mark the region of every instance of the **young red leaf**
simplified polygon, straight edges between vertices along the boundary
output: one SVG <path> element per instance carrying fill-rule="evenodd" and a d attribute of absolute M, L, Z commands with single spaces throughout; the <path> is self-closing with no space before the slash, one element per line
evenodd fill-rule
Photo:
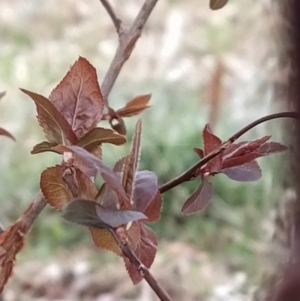
<path fill-rule="evenodd" d="M 113 168 L 113 171 L 116 172 L 122 172 L 123 170 L 125 160 L 127 160 L 127 156 L 125 157 L 124 157 L 118 160 L 115 164 Z"/>
<path fill-rule="evenodd" d="M 150 268 L 155 258 L 157 250 L 157 239 L 155 233 L 148 227 L 142 224 L 140 227 L 140 238 L 139 243 L 134 251 L 135 254 L 144 265 L 148 268 Z M 143 278 L 139 272 L 136 268 L 128 259 L 124 257 L 125 266 L 133 283 L 136 284 L 140 282 Z"/>
<path fill-rule="evenodd" d="M 63 166 L 58 166 L 48 168 L 42 172 L 40 182 L 40 187 L 43 194 L 48 204 L 57 210 L 62 210 L 65 204 L 67 204 L 73 197 L 67 185 L 63 179 Z"/>
<path fill-rule="evenodd" d="M 151 94 L 146 94 L 148 95 L 141 95 L 134 98 L 130 101 L 122 108 L 117 110 L 116 112 L 119 116 L 124 117 L 128 117 L 140 114 L 143 111 L 150 106 L 147 105 L 151 97 Z"/>
<path fill-rule="evenodd" d="M 77 167 L 81 169 L 85 173 L 89 176 L 96 176 L 97 173 L 99 173 L 107 184 L 109 188 L 111 188 L 117 195 L 120 202 L 129 202 L 129 199 L 125 192 L 120 180 L 119 176 L 115 173 L 100 160 L 92 154 L 80 147 L 76 146 L 56 146 L 58 151 L 70 152 L 74 153 L 77 163 Z"/>
<path fill-rule="evenodd" d="M 94 243 L 98 248 L 107 250 L 113 252 L 119 256 L 122 256 L 122 253 L 117 243 L 111 233 L 106 229 L 102 229 L 91 227 L 89 229 L 91 233 Z"/>
<path fill-rule="evenodd" d="M 228 2 L 228 0 L 210 0 L 210 4 L 209 5 L 212 10 L 217 10 L 223 8 Z"/>
<path fill-rule="evenodd" d="M 97 202 L 103 206 L 103 207 L 113 209 L 119 209 L 119 201 L 114 191 L 108 187 L 106 183 L 102 184 L 105 185 L 106 189 L 105 190 L 102 194 L 101 199 L 98 198 Z M 121 177 L 120 178 L 121 180 Z"/>
<path fill-rule="evenodd" d="M 91 235 L 92 233 L 93 240 L 96 246 L 101 249 L 105 249 L 113 252 L 122 257 L 122 253 L 116 241 L 112 235 L 109 230 L 90 227 Z M 124 230 L 126 235 L 128 239 L 129 246 L 134 250 L 136 249 L 138 244 L 140 240 L 140 227 L 139 222 L 134 221 L 128 231 Z"/>
<path fill-rule="evenodd" d="M 194 151 L 199 157 L 201 160 L 204 156 L 204 153 L 202 149 L 198 148 L 193 148 Z"/>
<path fill-rule="evenodd" d="M 147 218 L 144 214 L 138 211 L 110 209 L 104 207 L 94 201 L 83 199 L 77 199 L 70 202 L 63 208 L 63 212 L 62 217 L 68 221 L 86 226 L 88 226 L 105 229 L 110 228 L 115 228 L 128 223 L 134 221 Z"/>
<path fill-rule="evenodd" d="M 58 144 L 54 143 L 51 143 L 47 141 L 44 141 L 34 146 L 31 152 L 31 154 L 35 154 L 49 151 L 50 152 L 54 152 L 60 154 L 62 153 L 60 152 L 58 152 L 54 147 Z"/>
<path fill-rule="evenodd" d="M 75 143 L 75 145 L 80 146 L 90 151 L 94 149 L 103 143 L 110 143 L 116 145 L 120 145 L 125 144 L 126 140 L 125 136 L 121 135 L 115 131 L 110 129 L 100 128 L 94 128 L 88 132 L 80 139 Z"/>
<path fill-rule="evenodd" d="M 73 143 L 76 141 L 76 137 L 70 126 L 61 114 L 49 100 L 41 95 L 28 91 L 22 88 L 21 91 L 28 95 L 36 104 L 37 112 L 38 116 L 37 117 L 40 124 L 44 131 L 46 136 L 50 143 L 64 144 Z"/>
<path fill-rule="evenodd" d="M 224 150 L 223 155 L 223 161 L 226 160 L 237 157 L 243 156 L 253 152 L 266 143 L 271 137 L 272 136 L 264 136 L 264 137 L 257 139 L 253 141 L 245 141 L 238 143 L 231 144 L 228 148 Z"/>
<path fill-rule="evenodd" d="M 62 166 L 58 165 L 57 166 L 49 168 L 42 172 L 40 181 L 40 185 L 42 192 L 50 206 L 51 206 L 58 210 L 62 210 L 62 209 L 67 203 L 73 199 L 73 196 L 67 184 L 63 179 L 64 169 Z M 85 198 L 93 199 L 96 195 L 97 191 L 92 181 L 83 173 L 80 170 L 76 169 L 74 174 L 80 193 L 80 197 Z"/>
<path fill-rule="evenodd" d="M 0 136 L 5 136 L 9 138 L 10 138 L 15 141 L 15 139 L 12 134 L 9 133 L 9 132 L 2 128 L 0 128 Z"/>
<path fill-rule="evenodd" d="M 198 188 L 197 189 L 185 202 L 182 207 L 181 212 L 186 215 L 192 214 L 199 211 L 204 209 L 209 203 L 212 198 L 213 193 L 212 184 L 204 177 L 202 177 L 202 181 Z"/>
<path fill-rule="evenodd" d="M 264 144 L 257 149 L 256 152 L 257 153 L 261 156 L 266 156 L 275 153 L 277 153 L 285 151 L 289 148 L 288 147 L 279 143 L 275 142 L 270 142 Z"/>
<path fill-rule="evenodd" d="M 80 198 L 89 199 L 94 199 L 96 196 L 98 191 L 93 182 L 87 175 L 80 170 L 79 169 L 75 169 L 76 175 L 75 173 L 75 178 L 77 183 L 80 196 Z"/>
<path fill-rule="evenodd" d="M 252 161 L 260 157 L 270 155 L 270 154 L 284 151 L 288 148 L 280 143 L 270 142 L 265 142 L 272 136 L 265 136 L 265 137 L 252 141 L 248 142 L 248 141 L 237 143 L 239 144 L 232 144 L 228 149 L 224 151 L 223 158 L 223 163 L 222 165 L 223 169 L 241 165 Z"/>
<path fill-rule="evenodd" d="M 100 187 L 94 199 L 97 203 L 101 204 L 104 198 L 107 193 L 108 188 L 107 187 L 106 183 L 103 183 Z"/>
<path fill-rule="evenodd" d="M 147 217 L 141 212 L 136 211 L 132 210 L 115 210 L 107 208 L 105 208 L 101 205 L 97 205 L 96 207 L 96 211 L 101 220 L 112 227 L 116 228 L 122 225 L 125 225 L 130 222 L 137 221 L 143 219 L 147 219 Z"/>
<path fill-rule="evenodd" d="M 220 147 L 222 143 L 221 139 L 214 135 L 211 130 L 209 124 L 206 124 L 203 131 L 204 154 L 205 156 L 212 152 Z M 207 172 L 211 174 L 219 172 L 222 166 L 222 156 L 218 155 L 207 163 L 205 166 L 205 172 Z"/>
<path fill-rule="evenodd" d="M 221 145 L 222 143 L 221 139 L 212 133 L 212 131 L 209 125 L 210 124 L 206 124 L 203 130 L 202 136 L 203 134 L 204 151 L 204 155 L 206 155 L 213 151 Z"/>
<path fill-rule="evenodd" d="M 134 184 L 135 174 L 138 168 L 138 163 L 140 154 L 141 134 L 141 128 L 142 124 L 140 119 L 136 125 L 135 129 L 135 133 L 134 136 L 130 153 L 125 159 L 123 169 L 122 184 L 125 190 L 125 191 L 130 198 L 132 203 L 132 195 Z"/>
<path fill-rule="evenodd" d="M 158 190 L 155 196 L 154 196 L 148 204 L 149 205 L 145 208 L 144 213 L 147 217 L 147 221 L 145 222 L 155 222 L 159 220 L 160 218 L 162 208 L 163 200 L 161 195 L 159 191 Z"/>
<path fill-rule="evenodd" d="M 150 171 L 140 171 L 136 173 L 135 180 L 135 186 L 132 199 L 133 203 L 133 209 L 144 213 L 148 218 L 147 222 L 155 222 L 160 218 L 160 214 L 162 205 L 162 198 L 158 188 L 158 183 L 156 175 Z"/>
<path fill-rule="evenodd" d="M 112 227 L 103 221 L 98 215 L 96 207 L 98 204 L 94 201 L 83 199 L 76 199 L 69 202 L 63 207 L 62 212 L 62 217 L 69 222 L 74 223 L 85 226 L 98 228 L 103 229 L 107 229 Z"/>
<path fill-rule="evenodd" d="M 222 169 L 229 168 L 245 164 L 251 162 L 257 158 L 261 156 L 258 154 L 254 151 L 254 152 L 239 156 L 227 159 L 224 162 L 223 160 Z"/>
<path fill-rule="evenodd" d="M 247 163 L 229 168 L 223 169 L 221 172 L 223 173 L 231 179 L 237 181 L 254 181 L 258 180 L 261 176 L 261 170 L 257 162 L 256 161 L 252 161 Z"/>
<path fill-rule="evenodd" d="M 73 65 L 70 70 L 58 85 L 52 92 L 49 99 L 65 118 L 79 139 L 89 131 L 96 127 L 97 123 L 101 120 L 104 104 L 103 96 L 100 89 L 97 78 L 96 69 L 84 58 L 80 57 Z"/>

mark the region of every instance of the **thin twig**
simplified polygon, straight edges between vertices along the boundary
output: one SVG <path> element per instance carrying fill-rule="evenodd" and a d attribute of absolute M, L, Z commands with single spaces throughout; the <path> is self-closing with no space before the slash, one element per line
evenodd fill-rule
<path fill-rule="evenodd" d="M 100 1 L 106 10 L 112 21 L 114 25 L 119 36 L 123 35 L 122 34 L 123 29 L 122 26 L 122 22 L 120 18 L 118 17 L 117 16 L 115 12 L 110 3 L 106 0 L 100 0 Z"/>
<path fill-rule="evenodd" d="M 300 119 L 299 113 L 294 112 L 284 112 L 278 113 L 268 115 L 264 117 L 260 118 L 246 126 L 232 136 L 226 141 L 222 143 L 220 147 L 198 161 L 198 162 L 185 172 L 159 187 L 160 192 L 163 193 L 179 185 L 184 182 L 188 181 L 192 179 L 196 170 L 203 166 L 208 162 L 226 149 L 231 144 L 248 131 L 258 125 L 265 122 L 273 119 L 282 118 L 289 118 Z"/>
<path fill-rule="evenodd" d="M 45 200 L 41 193 L 39 193 L 18 220 L 5 230 L 0 236 L 0 294 L 3 290 L 4 286 L 12 273 L 13 268 L 16 257 L 18 253 L 23 247 L 26 236 L 30 230 L 35 219 L 45 206 L 46 204 Z"/>
<path fill-rule="evenodd" d="M 37 217 L 47 204 L 42 192 L 39 192 L 34 199 L 30 204 L 23 214 L 20 219 L 22 223 L 27 231 L 28 233 L 32 226 L 32 225 Z"/>
<path fill-rule="evenodd" d="M 161 301 L 173 301 L 170 297 L 159 284 L 155 278 L 153 276 L 149 270 L 139 259 L 131 249 L 129 245 L 127 243 L 123 243 L 116 233 L 113 229 L 108 229 L 113 236 L 121 250 L 124 256 L 129 259 L 129 261 L 133 264 L 140 274 L 154 291 Z"/>
<path fill-rule="evenodd" d="M 131 54 L 137 41 L 141 35 L 144 27 L 148 19 L 158 0 L 146 0 L 142 6 L 140 10 L 131 27 L 127 31 L 123 31 L 123 33 L 119 39 L 119 44 L 116 52 L 108 70 L 104 78 L 101 88 L 103 95 L 106 100 L 106 104 L 108 107 L 107 97 L 111 90 L 125 62 L 127 61 Z"/>

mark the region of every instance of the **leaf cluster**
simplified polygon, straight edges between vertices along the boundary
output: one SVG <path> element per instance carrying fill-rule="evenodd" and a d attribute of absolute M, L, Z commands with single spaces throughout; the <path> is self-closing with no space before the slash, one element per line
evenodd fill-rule
<path fill-rule="evenodd" d="M 97 127 L 98 122 L 107 119 L 112 123 L 113 118 L 131 117 L 138 114 L 148 107 L 150 95 L 144 95 L 136 97 L 119 110 L 114 111 L 108 107 L 108 113 L 104 115 L 104 100 L 98 82 L 95 68 L 85 59 L 80 57 L 74 64 L 64 78 L 51 93 L 48 98 L 38 94 L 22 89 L 35 103 L 37 111 L 37 119 L 45 134 L 47 140 L 35 145 L 31 153 L 35 154 L 48 151 L 62 155 L 62 164 L 47 168 L 41 175 L 40 184 L 41 190 L 48 204 L 57 210 L 63 211 L 63 216 L 66 220 L 89 227 L 94 242 L 97 247 L 112 251 L 124 258 L 126 267 L 134 283 L 138 283 L 143 278 L 128 259 L 124 257 L 116 240 L 111 232 L 121 232 L 122 241 L 128 244 L 145 266 L 150 267 L 155 257 L 157 242 L 155 234 L 144 222 L 153 222 L 159 219 L 162 202 L 161 196 L 158 190 L 158 183 L 155 173 L 148 171 L 138 171 L 138 164 L 140 155 L 141 133 L 142 124 L 140 120 L 137 124 L 130 154 L 117 162 L 112 170 L 102 162 L 102 153 L 101 144 L 106 143 L 122 146 L 126 141 L 126 137 L 112 129 Z M 98 190 L 93 181 L 100 174 L 104 181 L 103 185 Z"/>

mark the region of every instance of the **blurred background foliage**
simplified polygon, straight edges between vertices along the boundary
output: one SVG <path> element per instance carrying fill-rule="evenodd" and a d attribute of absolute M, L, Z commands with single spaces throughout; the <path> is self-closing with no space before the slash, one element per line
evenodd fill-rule
<path fill-rule="evenodd" d="M 165 0 L 158 3 L 132 56 L 126 64 L 109 98 L 110 105 L 116 109 L 135 96 L 152 92 L 151 107 L 142 115 L 143 123 L 142 151 L 140 169 L 155 170 L 161 184 L 178 175 L 198 160 L 192 149 L 202 145 L 201 131 L 206 123 L 210 122 L 216 134 L 225 140 L 246 124 L 270 112 L 279 111 L 281 107 L 280 101 L 274 99 L 274 85 L 278 80 L 276 46 L 276 25 L 278 13 L 268 0 L 252 1 L 231 0 L 225 8 L 219 11 L 209 11 L 208 0 L 195 0 L 181 1 Z M 0 91 L 8 91 L 1 102 L 0 116 L 1 126 L 10 131 L 18 139 L 15 143 L 1 137 L 0 158 L 1 174 L 0 221 L 6 226 L 15 221 L 37 192 L 39 187 L 39 175 L 46 167 L 59 163 L 60 159 L 56 154 L 48 153 L 31 156 L 30 151 L 35 144 L 43 140 L 43 133 L 36 120 L 34 103 L 17 89 L 21 87 L 47 96 L 62 78 L 79 55 L 87 58 L 96 67 L 101 82 L 117 47 L 117 36 L 108 16 L 97 0 L 36 1 L 2 0 L 0 4 Z M 216 261 L 230 270 L 241 271 L 247 275 L 248 288 L 258 284 L 262 271 L 272 264 L 272 246 L 273 224 L 276 204 L 284 199 L 285 192 L 282 186 L 284 165 L 282 161 L 285 155 L 277 155 L 259 160 L 263 171 L 263 179 L 253 183 L 241 183 L 232 181 L 222 175 L 215 176 L 213 202 L 203 212 L 186 218 L 179 213 L 184 201 L 197 186 L 196 182 L 186 183 L 165 194 L 161 221 L 151 225 L 161 241 L 181 241 L 209 255 L 209 260 Z M 79 245 L 93 246 L 90 237 L 84 229 L 67 225 L 53 209 L 47 207 L 39 217 L 33 229 L 21 259 L 57 256 L 71 247 L 74 252 Z M 124 25 L 129 25 L 138 11 L 142 1 L 134 0 L 122 1 L 116 0 L 111 2 L 124 21 Z M 282 141 L 281 121 L 272 121 L 247 133 L 243 140 L 258 138 L 271 133 L 275 141 Z M 127 153 L 129 145 L 118 147 L 105 144 L 103 148 L 104 160 L 110 167 L 119 158 Z M 137 118 L 126 120 L 129 142 Z"/>

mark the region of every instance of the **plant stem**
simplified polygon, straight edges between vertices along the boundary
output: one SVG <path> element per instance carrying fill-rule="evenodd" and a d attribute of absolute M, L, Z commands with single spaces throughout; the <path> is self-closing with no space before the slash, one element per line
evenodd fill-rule
<path fill-rule="evenodd" d="M 153 276 L 149 270 L 139 259 L 131 249 L 129 245 L 125 242 L 122 242 L 121 240 L 113 229 L 109 229 L 110 232 L 113 236 L 120 248 L 124 256 L 129 259 L 129 260 L 135 267 L 141 275 L 147 282 L 159 298 L 162 301 L 173 301 L 170 297 L 159 284 L 155 278 Z"/>

